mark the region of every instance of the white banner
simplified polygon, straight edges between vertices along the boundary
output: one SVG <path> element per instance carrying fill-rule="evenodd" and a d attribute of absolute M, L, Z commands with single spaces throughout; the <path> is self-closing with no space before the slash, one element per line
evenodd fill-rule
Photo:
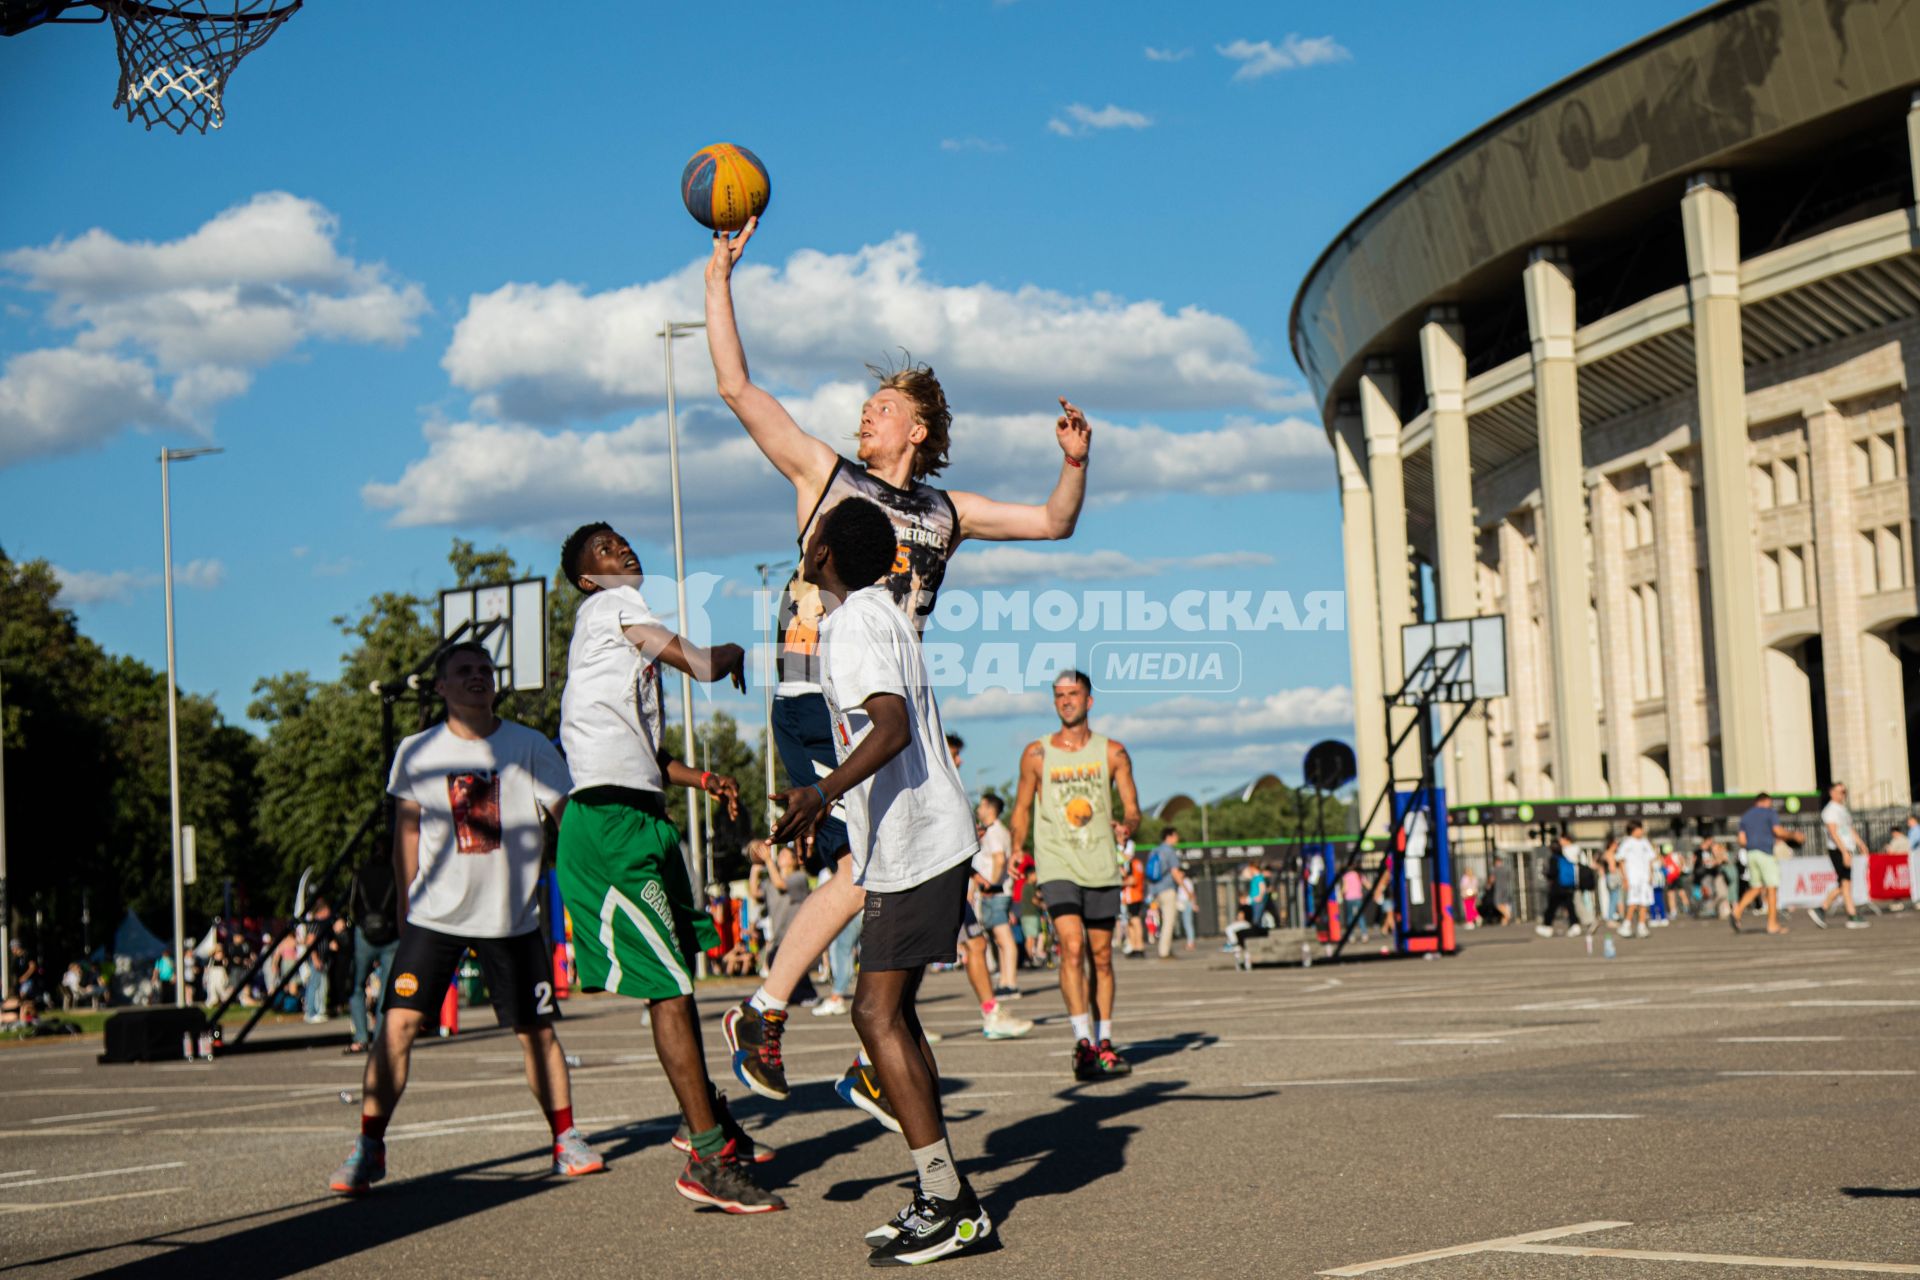
<path fill-rule="evenodd" d="M 1780 878 L 1779 905 L 1783 907 L 1820 907 L 1835 884 L 1837 877 L 1830 861 L 1825 857 L 1810 857 L 1801 856 L 1778 859 Z M 1849 886 L 1855 904 L 1866 904 L 1870 898 L 1870 884 L 1866 859 L 1856 855 L 1853 860 Z"/>

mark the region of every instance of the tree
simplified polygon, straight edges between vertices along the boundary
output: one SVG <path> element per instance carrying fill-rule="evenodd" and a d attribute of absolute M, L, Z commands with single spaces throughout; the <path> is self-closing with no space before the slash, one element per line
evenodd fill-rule
<path fill-rule="evenodd" d="M 110 656 L 80 631 L 73 613 L 58 603 L 59 584 L 46 561 L 13 562 L 0 551 L 0 678 L 5 680 L 6 720 L 0 731 L 6 754 L 9 905 L 17 922 L 40 921 L 28 941 L 49 964 L 108 941 L 122 911 L 131 906 L 164 935 L 172 910 L 172 848 L 164 675 L 133 659 Z M 210 700 L 183 692 L 179 698 L 182 821 L 197 828 L 200 878 L 185 895 L 190 929 L 219 904 L 223 877 L 252 880 L 263 870 L 251 816 L 259 748 L 245 731 L 224 723 Z M 90 913 L 94 926 L 83 934 L 82 913 Z"/>

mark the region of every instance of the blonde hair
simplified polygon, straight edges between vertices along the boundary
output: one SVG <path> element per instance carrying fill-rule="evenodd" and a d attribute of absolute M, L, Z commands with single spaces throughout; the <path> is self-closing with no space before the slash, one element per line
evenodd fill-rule
<path fill-rule="evenodd" d="M 915 480 L 937 475 L 947 465 L 952 417 L 944 392 L 933 370 L 927 365 L 911 363 L 910 355 L 903 351 L 904 363 L 898 368 L 868 365 L 869 372 L 878 380 L 879 388 L 899 391 L 912 403 L 916 419 L 925 429 L 925 437 L 916 445 L 912 470 Z"/>

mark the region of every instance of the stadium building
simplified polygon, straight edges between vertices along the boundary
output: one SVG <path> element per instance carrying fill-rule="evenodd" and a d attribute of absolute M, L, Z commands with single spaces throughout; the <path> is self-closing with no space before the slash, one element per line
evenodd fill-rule
<path fill-rule="evenodd" d="M 1916 425 L 1920 425 L 1920 5 L 1916 0 L 1734 0 L 1707 8 L 1589 67 L 1477 129 L 1379 197 L 1317 259 L 1292 306 L 1291 344 L 1322 408 L 1338 461 L 1362 796 L 1377 795 L 1388 764 L 1381 698 L 1402 684 L 1401 626 L 1418 619 L 1503 614 L 1507 625 L 1511 692 L 1462 728 L 1443 755 L 1454 801 L 1798 791 L 1843 778 L 1857 807 L 1909 803 L 1920 790 L 1920 620 L 1916 620 Z M 1417 761 L 1400 758 L 1394 776 L 1417 777 Z"/>

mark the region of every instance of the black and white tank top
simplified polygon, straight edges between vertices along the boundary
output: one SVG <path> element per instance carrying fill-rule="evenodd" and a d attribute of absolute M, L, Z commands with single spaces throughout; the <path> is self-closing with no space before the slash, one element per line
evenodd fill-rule
<path fill-rule="evenodd" d="M 898 538 L 898 551 L 892 569 L 881 580 L 917 632 L 923 631 L 926 618 L 932 613 L 949 559 L 959 539 L 957 512 L 946 491 L 915 480 L 905 489 L 893 487 L 856 464 L 839 457 L 821 497 L 798 536 L 802 552 L 818 523 L 838 504 L 853 496 L 871 500 L 887 512 Z M 781 639 L 777 693 L 782 696 L 820 691 L 818 660 L 820 622 L 823 612 L 817 586 L 805 580 L 798 566 L 783 591 L 778 616 Z"/>

